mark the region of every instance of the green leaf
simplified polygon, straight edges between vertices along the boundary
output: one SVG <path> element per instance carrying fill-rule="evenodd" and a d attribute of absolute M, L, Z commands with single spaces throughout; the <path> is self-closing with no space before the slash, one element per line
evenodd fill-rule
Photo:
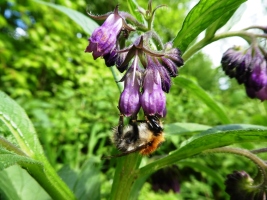
<path fill-rule="evenodd" d="M 164 132 L 169 135 L 186 135 L 195 133 L 206 130 L 212 127 L 205 125 L 204 125 L 193 123 L 171 123 L 173 124 L 168 124 L 164 125 Z"/>
<path fill-rule="evenodd" d="M 219 29 L 227 23 L 228 21 L 233 15 L 237 9 L 238 7 L 237 8 L 232 10 L 228 12 L 227 12 L 220 17 L 211 25 L 207 28 L 205 37 L 209 39 L 211 39 L 214 35 L 218 29 Z"/>
<path fill-rule="evenodd" d="M 211 25 L 215 21 L 226 13 L 230 12 L 237 9 L 242 3 L 246 1 L 247 0 L 219 0 L 221 1 L 215 0 L 200 0 L 198 4 L 192 9 L 186 17 L 183 23 L 183 25 L 181 29 L 174 40 L 174 45 L 178 47 L 179 47 L 182 52 L 185 52 L 191 42 L 203 31 Z M 224 25 L 222 24 L 226 23 L 222 21 L 222 22 L 218 24 Z M 227 20 L 226 16 L 223 20 Z"/>
<path fill-rule="evenodd" d="M 67 165 L 63 166 L 58 172 L 58 174 L 62 179 L 68 186 L 73 192 L 74 188 L 74 187 L 77 180 L 78 176 L 77 172 L 73 170 Z"/>
<path fill-rule="evenodd" d="M 34 160 L 30 158 L 25 156 L 21 156 L 13 153 L 5 149 L 1 148 L 1 145 L 0 148 L 0 170 L 2 170 L 6 168 L 16 164 L 20 164 L 21 166 L 38 165 L 42 166 L 42 164 L 41 163 Z"/>
<path fill-rule="evenodd" d="M 0 121 L 3 122 L 2 125 L 5 125 L 12 135 L 14 139 L 15 145 L 19 146 L 24 153 L 29 156 L 33 156 L 35 154 L 43 154 L 43 150 L 38 139 L 38 137 L 32 124 L 32 123 L 28 117 L 25 112 L 17 103 L 4 93 L 0 91 Z"/>
<path fill-rule="evenodd" d="M 81 171 L 78 176 L 76 183 L 75 181 L 74 192 L 76 197 L 80 200 L 85 200 L 89 199 L 96 200 L 100 199 L 100 187 L 101 183 L 100 174 L 100 170 L 98 166 L 97 168 L 97 160 L 91 157 L 88 161 L 84 163 L 83 168 L 82 166 Z"/>
<path fill-rule="evenodd" d="M 184 77 L 179 76 L 174 79 L 175 84 L 178 85 L 187 90 L 191 92 L 190 93 L 194 95 L 198 98 L 210 108 L 212 112 L 214 112 L 217 116 L 220 121 L 225 124 L 229 124 L 230 122 L 230 120 L 227 115 L 222 106 L 221 106 L 216 102 L 214 101 L 212 97 L 196 83 L 191 80 Z"/>
<path fill-rule="evenodd" d="M 249 125 L 237 124 L 233 124 L 229 125 L 220 126 L 210 129 L 199 134 L 195 135 L 188 140 L 183 143 L 179 149 L 172 152 L 167 156 L 152 163 L 151 163 L 144 167 L 140 169 L 139 173 L 140 177 L 150 174 L 165 166 L 173 164 L 179 161 L 196 155 L 206 150 L 226 146 L 231 145 L 236 143 L 253 142 L 267 142 L 267 127 L 263 126 Z"/>
<path fill-rule="evenodd" d="M 68 16 L 73 20 L 81 27 L 82 27 L 84 31 L 90 35 L 91 35 L 94 30 L 98 27 L 98 24 L 94 21 L 85 15 L 79 12 L 69 8 L 60 5 L 52 4 L 54 3 L 49 3 L 37 0 L 35 0 L 35 2 L 49 6 L 58 10 L 62 12 Z"/>
<path fill-rule="evenodd" d="M 31 175 L 42 185 L 49 194 L 53 198 L 70 199 L 74 199 L 74 195 L 72 193 L 62 180 L 58 176 L 47 160 L 43 152 L 42 146 L 41 146 L 34 128 L 30 120 L 23 109 L 13 100 L 3 92 L 0 92 L 0 121 L 1 121 L 0 125 L 5 126 L 4 130 L 9 130 L 13 137 L 12 145 L 9 139 L 7 143 L 7 141 L 0 139 L 0 164 L 2 168 L 18 163 L 23 167 L 28 170 Z M 17 150 L 17 147 L 20 147 L 21 151 Z"/>
<path fill-rule="evenodd" d="M 23 169 L 18 166 L 13 166 L 1 171 L 0 172 L 0 200 L 3 193 L 7 200 L 8 199 L 25 200 L 25 199 L 29 200 L 33 200 L 37 199 L 39 200 L 43 200 L 52 199 L 35 180 Z"/>
<path fill-rule="evenodd" d="M 140 22 L 144 22 L 143 16 L 138 12 L 138 7 L 140 7 L 136 1 L 137 0 L 127 0 L 128 8 L 129 9 L 131 14 Z"/>

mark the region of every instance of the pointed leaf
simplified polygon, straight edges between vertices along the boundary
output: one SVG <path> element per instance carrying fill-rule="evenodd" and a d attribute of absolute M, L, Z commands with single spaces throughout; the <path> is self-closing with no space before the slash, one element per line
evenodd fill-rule
<path fill-rule="evenodd" d="M 178 85 L 187 90 L 191 92 L 190 93 L 194 95 L 198 98 L 210 108 L 212 112 L 214 112 L 217 116 L 220 121 L 225 124 L 229 124 L 230 122 L 230 120 L 227 115 L 222 106 L 221 106 L 211 98 L 209 94 L 204 90 L 196 83 L 191 80 L 184 77 L 179 76 L 174 79 L 174 82 Z"/>
<path fill-rule="evenodd" d="M 178 47 L 179 47 L 182 52 L 185 52 L 191 42 L 203 31 L 207 28 L 220 17 L 226 13 L 237 9 L 242 3 L 246 1 L 247 0 L 219 0 L 221 1 L 215 0 L 200 0 L 198 4 L 192 9 L 186 17 L 183 23 L 182 29 L 179 31 L 175 39 L 174 40 L 174 45 Z M 226 20 L 227 18 L 223 19 Z"/>
<path fill-rule="evenodd" d="M 43 154 L 43 150 L 38 139 L 38 137 L 36 133 L 32 123 L 28 117 L 25 112 L 17 103 L 4 93 L 0 91 L 0 121 L 2 122 L 0 125 L 4 125 L 7 130 L 11 133 L 13 138 L 12 142 L 15 142 L 15 145 L 19 146 L 24 153 L 29 156 L 31 156 L 34 154 Z"/>
<path fill-rule="evenodd" d="M 97 168 L 96 162 L 100 162 L 95 160 L 95 159 L 91 157 L 83 166 L 74 187 L 74 192 L 77 199 L 82 200 L 92 199 L 92 200 L 96 199 L 100 199 L 100 184 L 101 186 L 100 177 L 100 170 L 98 166 Z"/>
<path fill-rule="evenodd" d="M 82 27 L 84 31 L 90 35 L 91 35 L 95 28 L 96 29 L 98 26 L 98 24 L 94 21 L 85 15 L 79 12 L 69 8 L 60 5 L 52 4 L 54 3 L 49 3 L 37 0 L 35 0 L 35 2 L 49 6 L 58 10 L 62 12 L 68 16 L 74 21 L 81 27 Z"/>
<path fill-rule="evenodd" d="M 7 198 L 8 199 L 25 200 L 23 199 L 32 200 L 38 199 L 39 200 L 43 200 L 52 199 L 35 180 L 23 169 L 18 166 L 13 166 L 1 171 L 0 172 L 0 194 L 4 194 Z"/>
<path fill-rule="evenodd" d="M 137 0 L 127 0 L 128 5 L 128 9 L 129 9 L 131 14 L 140 22 L 144 22 L 143 16 L 138 12 L 138 7 L 140 7 L 136 1 Z"/>
<path fill-rule="evenodd" d="M 227 23 L 228 21 L 234 14 L 237 9 L 238 8 L 231 10 L 225 13 L 220 17 L 212 24 L 208 27 L 206 31 L 206 36 L 204 36 L 211 39 L 214 35 L 218 29 L 219 29 Z"/>
<path fill-rule="evenodd" d="M 199 134 L 195 135 L 181 145 L 181 148 L 172 152 L 167 156 L 163 158 L 151 163 L 144 167 L 140 169 L 140 177 L 150 174 L 161 168 L 175 163 L 183 159 L 191 157 L 200 153 L 206 150 L 226 146 L 231 145 L 236 143 L 253 142 L 267 142 L 267 127 L 263 126 L 249 125 L 237 124 L 228 125 L 220 126 L 210 129 Z"/>

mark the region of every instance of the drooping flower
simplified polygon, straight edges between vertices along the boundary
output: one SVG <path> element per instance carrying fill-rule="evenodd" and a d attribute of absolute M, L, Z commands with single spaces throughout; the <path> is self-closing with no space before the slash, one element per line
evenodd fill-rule
<path fill-rule="evenodd" d="M 159 62 L 158 58 L 149 56 L 147 56 L 147 65 L 149 65 L 156 69 L 159 73 L 161 78 L 161 82 L 162 90 L 167 93 L 169 92 L 171 85 L 171 80 L 170 75 L 167 69 Z"/>
<path fill-rule="evenodd" d="M 167 167 L 159 170 L 153 174 L 151 176 L 151 181 L 152 189 L 157 192 L 157 191 L 161 190 L 165 192 L 169 192 L 172 191 L 175 193 L 179 193 L 180 189 L 179 178 L 179 170 L 177 166 L 176 165 L 172 165 L 172 166 Z"/>
<path fill-rule="evenodd" d="M 161 117 L 165 116 L 166 112 L 166 98 L 163 90 L 162 89 L 162 82 L 159 70 L 154 66 L 148 63 L 147 69 L 146 69 L 144 77 L 143 87 L 143 91 L 144 91 L 141 98 L 141 105 L 144 111 L 145 115 L 157 115 Z"/>
<path fill-rule="evenodd" d="M 250 68 L 251 68 L 251 74 L 245 84 L 247 93 L 249 97 L 254 98 L 258 98 L 263 101 L 263 100 L 267 100 L 267 64 L 266 59 L 258 49 L 256 49 L 253 57 L 252 60 Z"/>
<path fill-rule="evenodd" d="M 246 81 L 249 76 L 251 71 L 249 67 L 251 63 L 251 48 L 250 48 L 247 50 L 243 51 L 239 48 L 241 47 L 234 47 L 229 49 L 224 53 L 221 61 L 223 69 L 224 70 L 226 75 L 227 75 L 231 78 L 236 78 L 239 84 L 246 82 Z"/>
<path fill-rule="evenodd" d="M 121 113 L 122 114 L 128 117 L 136 114 L 139 112 L 141 105 L 141 94 L 140 90 L 141 84 L 142 75 L 138 70 L 138 59 L 136 56 L 135 58 L 132 65 L 124 78 L 124 89 L 122 93 L 121 94 L 119 102 L 119 109 Z"/>
<path fill-rule="evenodd" d="M 238 48 L 234 47 L 229 49 L 224 53 L 221 61 L 223 69 L 227 75 L 231 78 L 236 78 L 239 84 L 244 84 L 246 88 L 247 95 L 251 98 L 257 98 L 261 100 L 267 100 L 267 62 L 265 57 L 260 49 L 256 47 L 251 47 L 243 52 Z"/>
<path fill-rule="evenodd" d="M 117 43 L 117 39 L 120 33 L 123 28 L 130 30 L 134 30 L 128 26 L 127 25 L 123 17 L 122 18 L 118 11 L 118 7 L 117 5 L 113 13 L 109 14 L 105 21 L 100 27 L 96 28 L 89 39 L 89 44 L 86 49 L 85 52 L 92 52 L 94 59 L 96 59 L 101 56 L 104 57 L 107 66 L 111 66 L 114 65 L 117 57 L 116 47 Z M 95 20 L 99 18 L 94 16 Z"/>
<path fill-rule="evenodd" d="M 254 186 L 254 181 L 250 176 L 249 174 L 244 171 L 235 171 L 231 174 L 227 175 L 227 178 L 225 182 L 226 187 L 225 190 L 230 196 L 230 200 L 242 200 L 261 200 L 266 198 L 266 192 L 263 187 L 259 185 L 258 187 L 256 183 Z"/>

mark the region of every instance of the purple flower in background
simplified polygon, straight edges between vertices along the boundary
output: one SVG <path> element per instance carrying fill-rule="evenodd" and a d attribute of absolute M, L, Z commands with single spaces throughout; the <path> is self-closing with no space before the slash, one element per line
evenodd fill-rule
<path fill-rule="evenodd" d="M 226 75 L 227 75 L 231 78 L 236 78 L 239 84 L 241 84 L 245 82 L 249 76 L 251 71 L 249 67 L 251 63 L 251 53 L 252 49 L 250 47 L 249 49 L 245 51 L 241 51 L 239 47 L 234 47 L 229 49 L 224 53 L 221 61 L 223 69 L 224 70 Z"/>
<path fill-rule="evenodd" d="M 172 191 L 175 193 L 179 193 L 180 189 L 179 178 L 179 170 L 177 166 L 176 165 L 172 165 L 172 166 L 167 167 L 159 170 L 153 174 L 151 176 L 151 180 L 150 180 L 152 187 L 153 190 L 157 192 L 161 190 L 165 192 L 169 192 Z"/>
<path fill-rule="evenodd" d="M 85 52 L 92 52 L 93 54 L 94 59 L 96 59 L 101 56 L 105 56 L 104 57 L 106 61 L 110 66 L 110 63 L 115 64 L 115 59 L 113 58 L 117 56 L 116 52 L 116 50 L 114 54 L 114 50 L 117 48 L 116 47 L 117 38 L 120 32 L 123 27 L 124 22 L 123 18 L 119 15 L 118 10 L 118 6 L 117 6 L 112 14 L 109 15 L 106 20 L 101 26 L 94 30 L 94 31 L 89 39 L 89 44 L 86 49 Z"/>
<path fill-rule="evenodd" d="M 251 178 L 249 174 L 244 171 L 235 171 L 231 174 L 227 175 L 227 178 L 225 182 L 226 187 L 225 190 L 230 196 L 230 200 L 253 200 L 259 200 L 266 199 L 263 197 L 266 197 L 266 192 L 264 191 L 264 187 L 261 186 L 255 183 L 253 179 Z"/>
<path fill-rule="evenodd" d="M 144 111 L 145 115 L 157 115 L 161 117 L 165 116 L 166 112 L 166 98 L 163 90 L 162 89 L 162 82 L 159 70 L 152 64 L 151 65 L 148 61 L 148 66 L 145 72 L 143 85 L 143 89 L 144 91 L 141 98 L 141 105 Z"/>
<path fill-rule="evenodd" d="M 267 100 L 267 62 L 265 57 L 260 49 L 256 47 L 251 47 L 245 51 L 241 51 L 239 48 L 235 47 L 229 49 L 224 53 L 221 61 L 223 69 L 227 75 L 231 78 L 236 78 L 239 84 L 244 84 L 246 88 L 247 95 L 251 98 L 257 98 L 261 100 Z"/>
<path fill-rule="evenodd" d="M 251 68 L 251 74 L 246 83 L 245 84 L 247 93 L 249 97 L 254 98 L 258 98 L 263 101 L 263 100 L 267 100 L 267 66 L 266 59 L 258 49 L 256 49 L 253 56 L 250 68 Z"/>
<path fill-rule="evenodd" d="M 136 56 L 131 67 L 124 78 L 124 89 L 122 93 L 121 94 L 119 102 L 119 109 L 122 114 L 128 117 L 136 114 L 139 112 L 141 105 L 140 98 L 141 100 L 141 94 L 140 90 L 142 74 L 138 71 L 138 60 Z"/>

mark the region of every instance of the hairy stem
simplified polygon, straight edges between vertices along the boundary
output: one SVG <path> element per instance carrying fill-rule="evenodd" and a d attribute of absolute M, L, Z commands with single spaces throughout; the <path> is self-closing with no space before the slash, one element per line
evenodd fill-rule
<path fill-rule="evenodd" d="M 247 41 L 247 42 L 251 42 L 255 36 L 253 34 L 242 31 L 236 31 L 234 32 L 228 32 L 215 35 L 211 38 L 210 39 L 205 37 L 201 40 L 195 44 L 184 53 L 182 57 L 183 57 L 184 62 L 188 60 L 190 57 L 201 49 L 209 44 L 210 44 L 218 40 L 225 38 L 237 36 L 241 37 Z"/>
<path fill-rule="evenodd" d="M 136 178 L 135 176 L 135 172 L 139 166 L 141 160 L 141 156 L 137 153 L 132 153 L 134 154 L 129 154 L 128 156 L 117 158 L 117 164 L 115 173 L 113 181 L 111 193 L 110 198 L 110 200 L 126 199 L 130 199 L 130 196 L 132 188 Z"/>

